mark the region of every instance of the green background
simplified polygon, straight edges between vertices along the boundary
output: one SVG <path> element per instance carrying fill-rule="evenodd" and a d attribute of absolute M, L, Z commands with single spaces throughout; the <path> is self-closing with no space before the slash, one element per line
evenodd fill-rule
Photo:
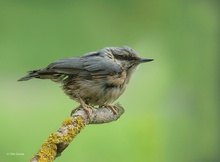
<path fill-rule="evenodd" d="M 56 161 L 76 161 L 85 162 L 89 161 L 104 162 L 120 161 L 133 162 L 215 162 L 220 161 L 219 153 L 220 149 L 219 124 L 220 107 L 219 98 L 219 30 L 219 1 L 211 0 L 157 0 L 153 1 L 129 0 L 98 0 L 94 1 L 46 0 L 31 1 L 25 0 L 16 1 L 10 0 L 0 0 L 0 72 L 1 76 L 0 83 L 0 112 L 1 118 L 0 161 L 9 162 L 19 162 L 28 161 L 38 150 L 50 133 L 56 131 L 60 126 L 62 122 L 78 104 L 72 101 L 59 89 L 59 85 L 47 80 L 31 80 L 27 82 L 17 82 L 16 80 L 25 75 L 25 71 L 41 68 L 58 59 L 73 56 L 81 55 L 88 52 L 97 50 L 107 46 L 118 46 L 127 45 L 132 47 L 143 57 L 154 58 L 155 61 L 141 65 L 132 80 L 126 91 L 118 100 L 124 107 L 126 112 L 118 121 L 107 124 L 87 126 L 74 140 L 71 144 Z"/>

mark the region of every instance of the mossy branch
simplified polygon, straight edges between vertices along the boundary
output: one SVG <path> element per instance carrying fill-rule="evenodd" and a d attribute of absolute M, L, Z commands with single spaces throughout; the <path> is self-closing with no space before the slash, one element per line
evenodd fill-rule
<path fill-rule="evenodd" d="M 84 109 L 80 107 L 77 108 L 72 111 L 71 116 L 63 121 L 61 128 L 57 131 L 51 134 L 43 144 L 39 150 L 37 154 L 34 155 L 30 161 L 33 162 L 51 162 L 61 155 L 61 154 L 64 150 L 84 127 L 89 124 L 99 124 L 111 122 L 117 120 L 124 112 L 124 110 L 122 106 L 118 104 L 117 103 L 114 107 L 116 113 L 114 112 L 110 109 L 106 107 L 104 107 L 96 109 L 91 107 L 87 111 Z"/>

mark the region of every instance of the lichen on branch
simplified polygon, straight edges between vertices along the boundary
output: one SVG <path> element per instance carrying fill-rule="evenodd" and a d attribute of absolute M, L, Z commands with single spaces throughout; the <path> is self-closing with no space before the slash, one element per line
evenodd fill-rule
<path fill-rule="evenodd" d="M 81 107 L 80 106 L 72 111 L 71 116 L 63 121 L 62 126 L 56 132 L 52 133 L 42 145 L 37 154 L 34 155 L 30 161 L 33 162 L 51 162 L 61 155 L 61 154 L 64 150 L 86 125 L 91 124 L 99 124 L 111 122 L 117 120 L 124 112 L 124 110 L 122 106 L 118 104 L 117 103 L 114 107 L 117 113 L 113 112 L 110 108 L 104 107 L 96 109 L 92 107 L 88 110 L 86 111 Z"/>

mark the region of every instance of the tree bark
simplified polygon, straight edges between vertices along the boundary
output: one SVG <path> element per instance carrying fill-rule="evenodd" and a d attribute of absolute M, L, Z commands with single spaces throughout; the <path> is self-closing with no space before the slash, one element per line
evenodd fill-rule
<path fill-rule="evenodd" d="M 97 124 L 108 123 L 114 121 L 115 121 L 124 113 L 124 109 L 121 105 L 117 103 L 114 107 L 114 111 L 108 107 L 104 107 L 96 109 L 97 108 L 90 107 L 87 109 L 85 109 L 80 106 L 72 111 L 71 116 L 63 121 L 62 125 L 58 130 L 58 131 L 51 134 L 43 144 L 39 150 L 38 153 L 33 156 L 30 161 L 33 162 L 51 162 L 61 155 L 61 154 L 68 146 L 71 142 L 80 132 L 86 125 L 91 124 Z"/>

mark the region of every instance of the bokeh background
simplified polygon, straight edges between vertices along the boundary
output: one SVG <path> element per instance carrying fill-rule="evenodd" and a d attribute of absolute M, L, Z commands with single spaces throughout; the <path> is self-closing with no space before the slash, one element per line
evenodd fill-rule
<path fill-rule="evenodd" d="M 219 0 L 157 0 L 153 1 L 135 0 L 98 0 L 94 1 L 46 0 L 31 1 L 23 0 L 18 1 L 8 0 L 0 0 L 0 72 L 1 76 L 0 83 L 0 112 L 1 118 L 0 161 L 9 162 L 19 162 L 28 161 L 38 150 L 50 133 L 56 131 L 60 126 L 62 122 L 78 104 L 72 101 L 59 89 L 59 85 L 46 80 L 33 80 L 26 82 L 17 82 L 16 80 L 25 75 L 28 70 L 41 68 L 58 59 L 73 56 L 78 56 L 88 52 L 97 50 L 107 46 L 118 46 L 127 45 L 139 52 L 142 57 L 154 58 L 155 61 L 142 65 L 136 73 L 126 91 L 118 100 L 124 107 L 126 112 L 118 121 L 101 125 L 90 125 L 86 127 L 56 161 L 78 161 L 85 162 L 89 161 L 104 162 L 120 161 L 135 162 L 219 162 L 220 140 L 219 136 L 220 132 L 219 119 L 220 112 L 219 89 L 219 22 Z"/>

